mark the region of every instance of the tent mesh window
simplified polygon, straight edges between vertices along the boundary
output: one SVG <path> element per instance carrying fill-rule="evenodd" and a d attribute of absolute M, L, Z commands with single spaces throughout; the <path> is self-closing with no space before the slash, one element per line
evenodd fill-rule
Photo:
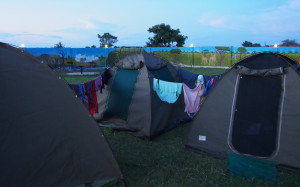
<path fill-rule="evenodd" d="M 255 156 L 268 157 L 272 155 L 276 148 L 277 130 L 282 92 L 282 76 L 275 76 L 261 77 L 244 75 L 240 76 L 240 80 L 237 94 L 232 132 L 231 142 L 234 148 L 240 153 L 253 155 Z"/>
<path fill-rule="evenodd" d="M 131 101 L 134 90 L 134 86 L 137 81 L 137 77 L 139 72 L 139 70 L 118 69 L 116 75 L 114 79 L 109 98 L 108 103 L 107 109 L 105 110 L 104 115 L 106 117 L 114 117 L 122 119 L 126 121 L 128 117 L 128 111 Z"/>

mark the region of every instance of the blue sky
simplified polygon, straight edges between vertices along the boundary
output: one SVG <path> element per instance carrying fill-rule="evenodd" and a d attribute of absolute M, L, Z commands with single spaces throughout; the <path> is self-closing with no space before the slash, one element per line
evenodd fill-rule
<path fill-rule="evenodd" d="M 0 21 L 1 25 L 0 30 L 0 41 L 19 46 L 24 43 L 26 47 L 53 47 L 56 43 L 61 42 L 67 47 L 82 47 L 94 45 L 99 46 L 99 41 L 96 34 L 102 34 L 108 32 L 118 37 L 118 42 L 114 45 L 121 46 L 145 46 L 148 38 L 154 36 L 146 31 L 154 25 L 162 23 L 168 24 L 174 29 L 180 29 L 182 35 L 188 36 L 185 46 L 189 46 L 192 42 L 195 46 L 240 46 L 242 42 L 246 40 L 255 43 L 266 44 L 271 45 L 280 42 L 285 39 L 295 39 L 300 44 L 300 0 L 252 0 L 248 1 L 242 0 L 187 0 L 183 1 L 173 0 L 87 0 L 83 1 L 75 0 L 25 0 L 5 0 L 1 2 Z"/>

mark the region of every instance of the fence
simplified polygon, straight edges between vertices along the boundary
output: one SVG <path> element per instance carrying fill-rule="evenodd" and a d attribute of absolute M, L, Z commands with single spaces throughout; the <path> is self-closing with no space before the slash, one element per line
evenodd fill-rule
<path fill-rule="evenodd" d="M 128 54 L 135 53 L 149 53 L 166 59 L 175 63 L 191 66 L 210 66 L 227 67 L 231 66 L 235 63 L 247 56 L 256 53 L 266 52 L 279 53 L 283 54 L 296 61 L 299 61 L 300 57 L 300 47 L 252 47 L 215 46 L 211 47 L 155 47 L 133 48 L 58 48 L 25 48 L 26 51 L 46 62 L 50 64 L 62 64 L 66 66 L 105 66 L 109 63 Z"/>

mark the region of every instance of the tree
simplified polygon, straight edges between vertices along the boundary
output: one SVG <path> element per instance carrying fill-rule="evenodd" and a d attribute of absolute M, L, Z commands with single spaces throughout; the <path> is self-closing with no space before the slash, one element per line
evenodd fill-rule
<path fill-rule="evenodd" d="M 55 43 L 54 48 L 65 48 L 65 46 L 60 42 L 56 44 Z"/>
<path fill-rule="evenodd" d="M 102 35 L 97 34 L 99 35 L 97 35 L 99 39 L 101 49 L 102 48 L 107 46 L 106 45 L 108 46 L 106 47 L 109 47 L 114 46 L 112 45 L 118 41 L 116 36 L 114 36 L 109 33 L 105 33 Z"/>
<path fill-rule="evenodd" d="M 64 63 L 66 54 L 67 54 L 65 50 L 61 49 L 60 51 L 59 49 L 59 54 L 61 55 L 62 63 L 61 62 L 61 67 L 64 68 Z"/>
<path fill-rule="evenodd" d="M 281 46 L 295 46 L 299 45 L 294 38 L 293 40 L 286 39 L 284 41 L 283 39 Z"/>
<path fill-rule="evenodd" d="M 219 64 L 220 67 L 222 65 L 222 61 L 223 61 L 226 55 L 226 51 L 229 51 L 230 53 L 230 48 L 228 47 L 223 47 L 221 46 L 217 47 L 218 46 L 215 47 L 219 54 L 220 54 L 221 58 Z"/>
<path fill-rule="evenodd" d="M 163 23 L 161 24 L 155 25 L 149 28 L 148 31 L 150 33 L 154 33 L 154 34 L 153 38 L 149 37 L 149 42 L 148 42 L 145 44 L 149 47 L 170 47 L 175 46 L 175 42 L 177 47 L 183 47 L 184 43 L 185 45 L 185 40 L 189 37 L 180 34 L 180 30 L 178 29 L 172 29 L 170 26 Z"/>
<path fill-rule="evenodd" d="M 261 44 L 257 43 L 252 44 L 254 43 L 248 41 L 244 41 L 242 44 L 243 47 L 261 47 Z"/>
<path fill-rule="evenodd" d="M 240 61 L 242 57 L 242 54 L 245 54 L 247 51 L 245 47 L 240 47 L 237 49 L 240 53 Z"/>
<path fill-rule="evenodd" d="M 174 55 L 174 62 L 176 62 L 176 56 L 181 53 L 181 50 L 179 49 L 174 49 L 170 50 L 170 53 Z"/>

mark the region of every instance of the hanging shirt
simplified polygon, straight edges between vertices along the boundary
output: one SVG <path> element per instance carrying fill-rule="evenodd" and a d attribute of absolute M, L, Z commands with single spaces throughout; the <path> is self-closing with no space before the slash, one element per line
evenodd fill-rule
<path fill-rule="evenodd" d="M 153 89 L 157 94 L 159 98 L 163 101 L 170 103 L 175 103 L 177 100 L 182 91 L 182 83 L 177 83 L 164 81 L 154 78 L 153 81 Z"/>
<path fill-rule="evenodd" d="M 193 73 L 183 69 L 179 67 L 178 66 L 178 71 L 179 81 L 186 84 L 190 89 L 191 89 L 195 88 L 195 84 L 198 77 L 198 74 Z"/>
<path fill-rule="evenodd" d="M 195 113 L 199 110 L 200 106 L 200 102 L 201 98 L 200 99 L 201 94 L 201 90 L 203 90 L 202 88 L 204 87 L 203 84 L 199 84 L 196 88 L 192 89 L 190 89 L 187 85 L 183 83 L 184 100 L 185 104 L 185 112 L 187 112 L 189 116 L 193 113 Z"/>

